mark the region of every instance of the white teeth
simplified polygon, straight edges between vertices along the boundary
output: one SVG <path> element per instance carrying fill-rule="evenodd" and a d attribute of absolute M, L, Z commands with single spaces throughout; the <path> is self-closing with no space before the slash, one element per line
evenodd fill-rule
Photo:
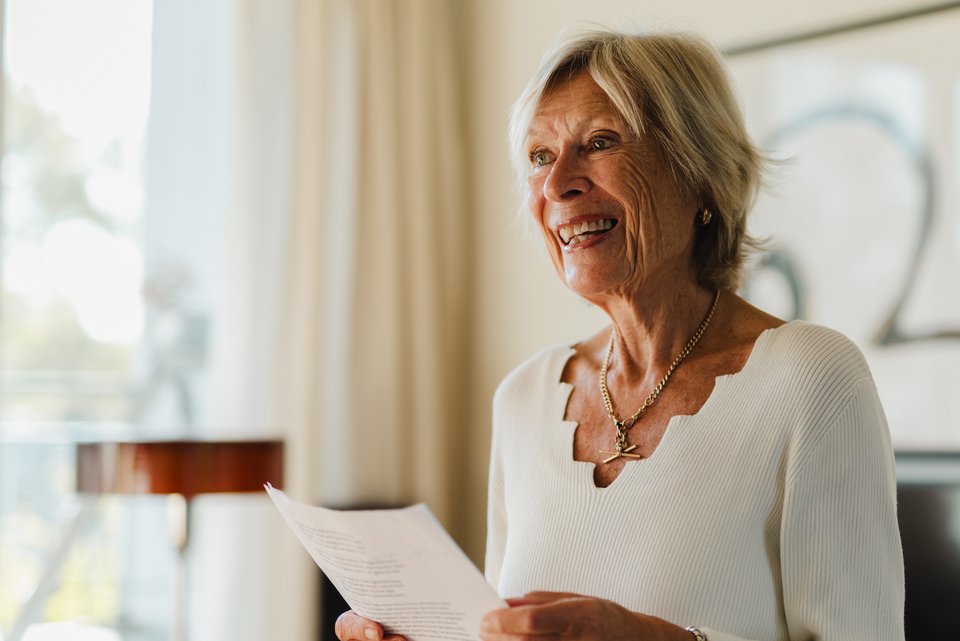
<path fill-rule="evenodd" d="M 579 237 L 590 232 L 597 232 L 609 230 L 614 226 L 615 221 L 611 219 L 593 219 L 579 223 L 562 227 L 558 230 L 562 241 L 566 244 L 570 244 L 575 240 L 574 244 L 581 242 L 586 239 Z"/>

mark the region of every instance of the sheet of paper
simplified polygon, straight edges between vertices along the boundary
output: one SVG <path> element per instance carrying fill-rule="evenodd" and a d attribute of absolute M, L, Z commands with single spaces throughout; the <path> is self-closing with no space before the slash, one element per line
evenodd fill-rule
<path fill-rule="evenodd" d="M 267 485 L 267 491 L 283 517 L 309 553 L 354 611 L 383 625 L 386 630 L 406 637 L 411 641 L 477 641 L 480 618 L 486 611 L 507 606 L 439 523 L 427 506 L 420 504 L 407 508 L 386 510 L 342 511 L 312 506 L 294 501 L 281 491 Z"/>

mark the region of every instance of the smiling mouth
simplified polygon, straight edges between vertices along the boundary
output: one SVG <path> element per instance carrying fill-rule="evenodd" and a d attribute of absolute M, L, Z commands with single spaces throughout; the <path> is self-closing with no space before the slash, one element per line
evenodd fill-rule
<path fill-rule="evenodd" d="M 603 234 L 613 228 L 618 222 L 614 219 L 595 219 L 578 223 L 564 226 L 558 229 L 559 235 L 564 245 L 571 246 L 579 244 L 596 236 Z"/>

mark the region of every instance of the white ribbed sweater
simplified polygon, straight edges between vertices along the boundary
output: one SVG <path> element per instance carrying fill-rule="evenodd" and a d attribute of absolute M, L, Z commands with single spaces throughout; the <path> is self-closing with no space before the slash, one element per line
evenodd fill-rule
<path fill-rule="evenodd" d="M 610 599 L 630 609 L 703 629 L 711 641 L 887 641 L 903 641 L 903 565 L 896 519 L 894 465 L 888 430 L 869 370 L 859 350 L 844 336 L 820 326 L 796 321 L 761 334 L 742 372 L 718 378 L 712 395 L 696 415 L 674 417 L 651 458 L 628 463 L 613 484 L 601 490 L 593 484 L 593 464 L 572 460 L 575 422 L 563 420 L 571 386 L 559 381 L 572 348 L 549 349 L 520 366 L 503 381 L 495 394 L 486 563 L 487 578 L 504 597 L 536 590 L 570 591 Z"/>

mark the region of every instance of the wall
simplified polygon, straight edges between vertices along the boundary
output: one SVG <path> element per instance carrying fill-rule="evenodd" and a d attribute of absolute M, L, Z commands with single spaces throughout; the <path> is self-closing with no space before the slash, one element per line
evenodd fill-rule
<path fill-rule="evenodd" d="M 468 123 L 471 139 L 466 151 L 472 163 L 472 237 L 476 239 L 474 277 L 474 310 L 472 372 L 468 430 L 472 459 L 468 484 L 470 512 L 457 525 L 456 536 L 475 560 L 481 562 L 484 536 L 484 516 L 491 396 L 499 380 L 519 362 L 549 345 L 576 340 L 602 327 L 603 318 L 564 289 L 554 273 L 538 238 L 523 238 L 523 228 L 516 219 L 519 203 L 509 165 L 504 134 L 510 104 L 533 73 L 544 50 L 561 29 L 593 22 L 619 27 L 660 26 L 698 30 L 722 48 L 771 37 L 926 6 L 929 2 L 902 0 L 848 0 L 842 3 L 826 0 L 795 3 L 736 0 L 721 3 L 701 0 L 654 0 L 642 3 L 620 0 L 580 2 L 573 0 L 485 0 L 469 3 L 462 18 L 466 46 Z"/>

